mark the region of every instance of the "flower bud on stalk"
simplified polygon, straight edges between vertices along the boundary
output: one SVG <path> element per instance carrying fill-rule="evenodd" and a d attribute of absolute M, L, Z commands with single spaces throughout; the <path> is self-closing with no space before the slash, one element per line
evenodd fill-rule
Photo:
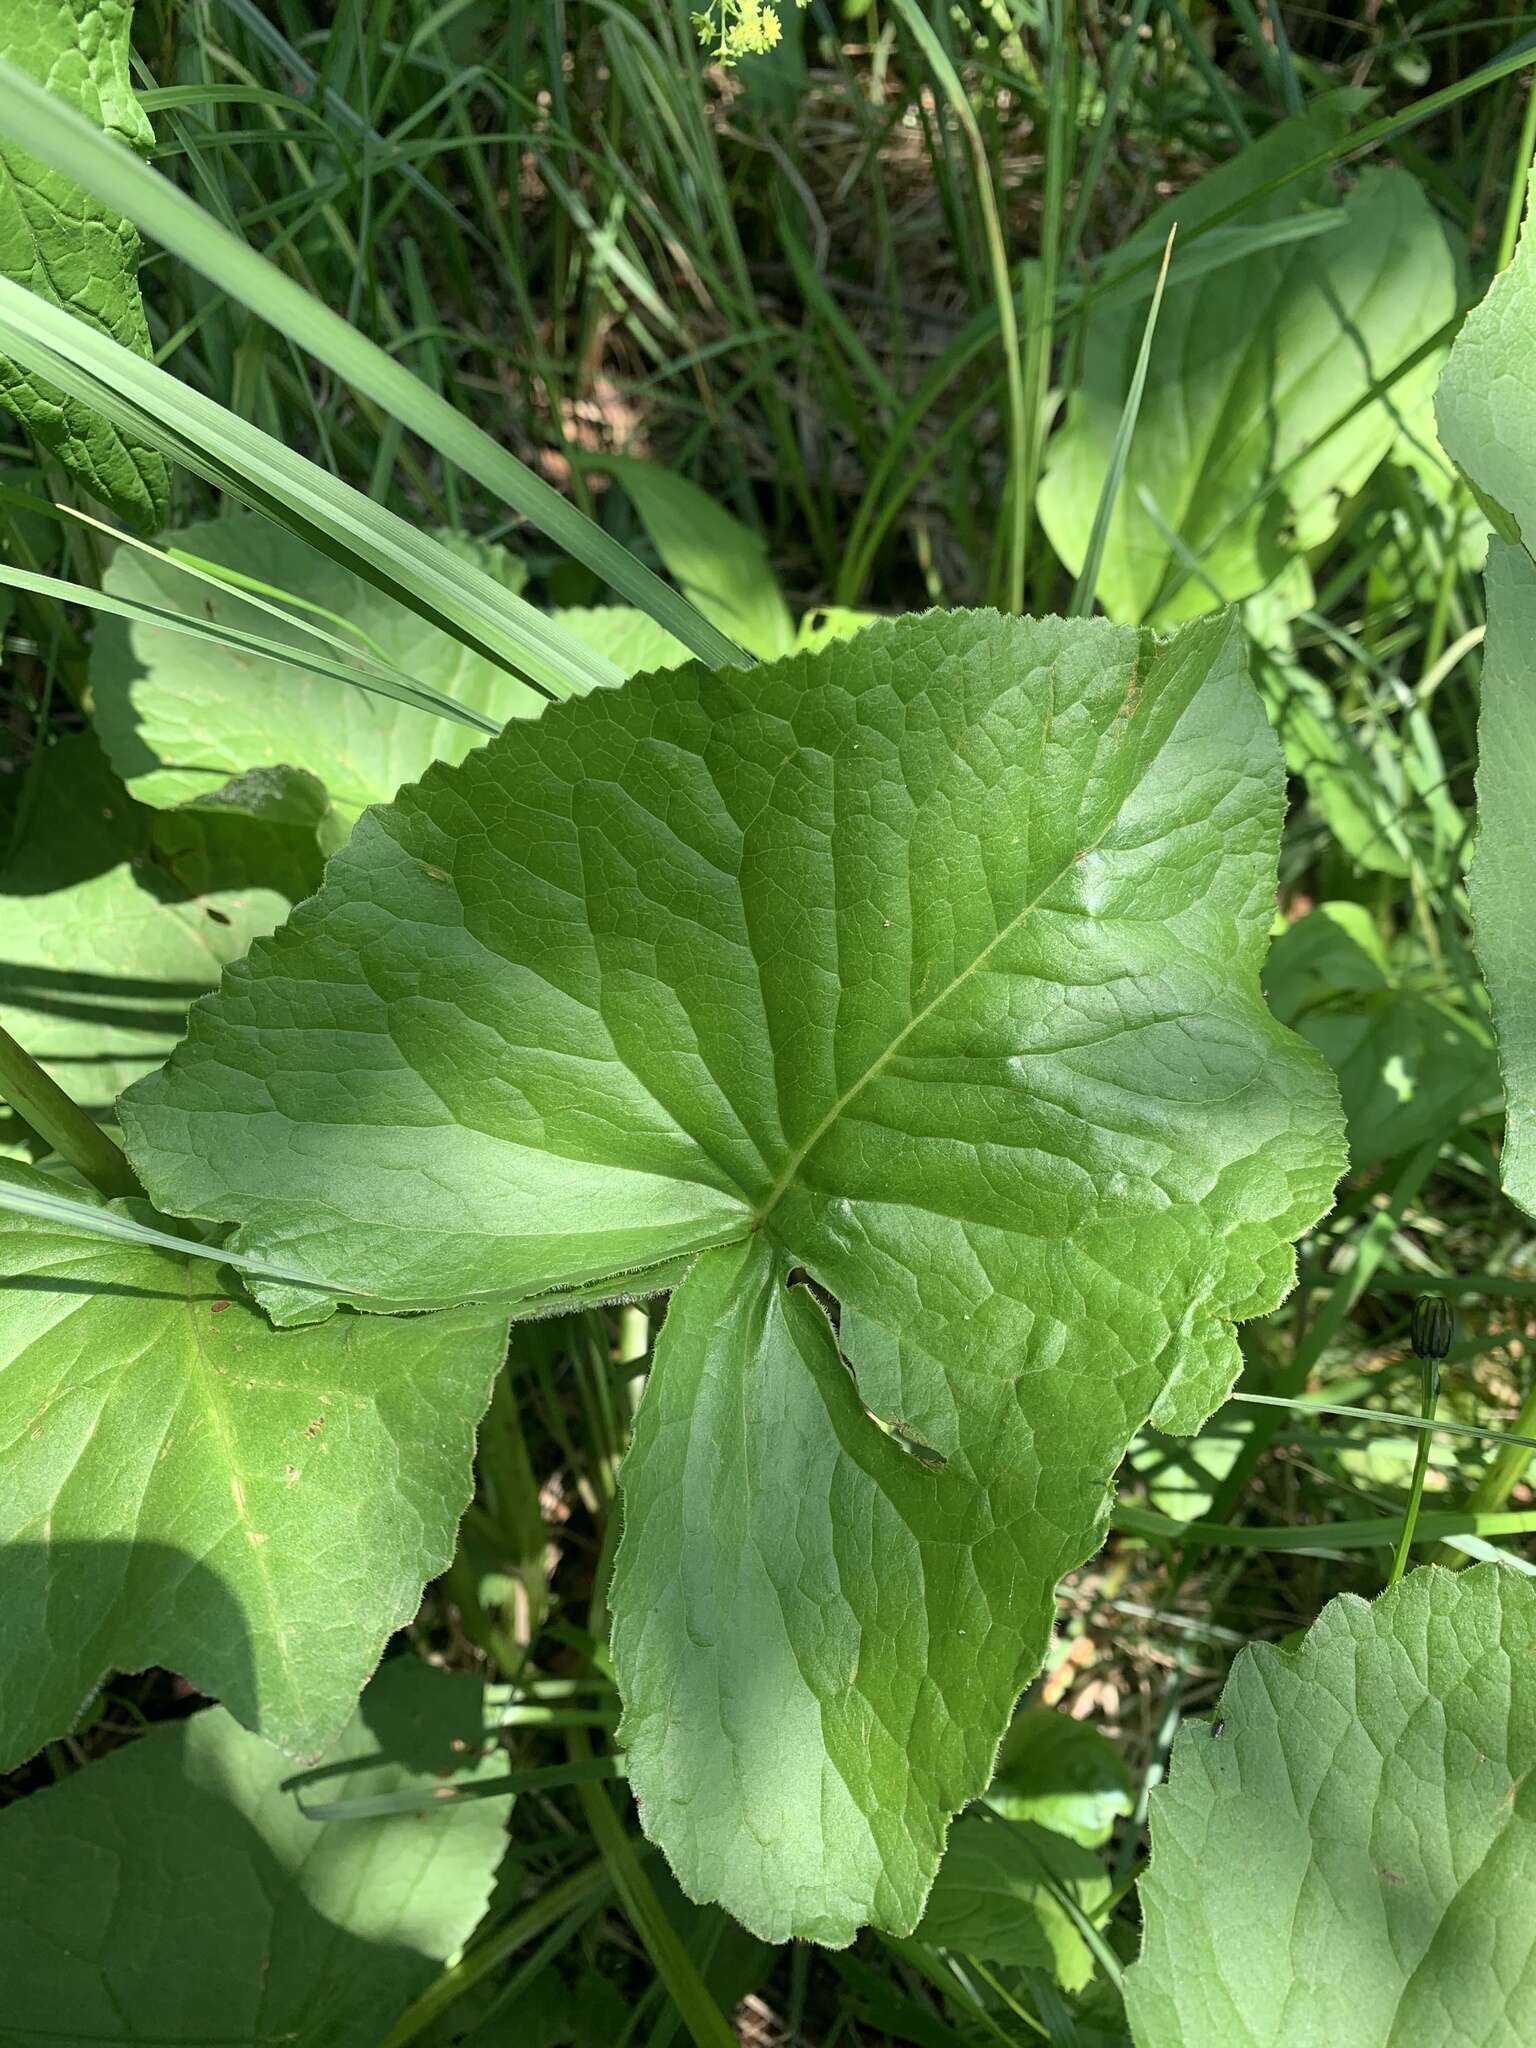
<path fill-rule="evenodd" d="M 1425 1294 L 1416 1303 L 1411 1317 L 1410 1340 L 1415 1357 L 1426 1362 L 1444 1360 L 1452 1345 L 1455 1329 L 1454 1313 L 1444 1297 L 1438 1294 Z"/>

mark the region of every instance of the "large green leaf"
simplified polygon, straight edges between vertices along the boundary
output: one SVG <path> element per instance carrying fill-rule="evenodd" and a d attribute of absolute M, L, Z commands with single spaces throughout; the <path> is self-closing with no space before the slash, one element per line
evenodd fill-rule
<path fill-rule="evenodd" d="M 88 734 L 57 741 L 42 760 L 22 844 L 0 876 L 0 1021 L 80 1104 L 105 1117 L 122 1088 L 161 1062 L 181 1035 L 190 999 L 215 985 L 222 967 L 279 923 L 293 902 L 316 887 L 322 867 L 312 825 L 261 824 L 239 816 L 155 814 L 132 801 Z"/>
<path fill-rule="evenodd" d="M 290 785 L 294 769 L 320 780 L 335 810 L 335 834 L 343 838 L 364 806 L 387 799 L 436 759 L 461 760 L 482 735 L 408 705 L 256 656 L 222 654 L 173 631 L 109 616 L 98 624 L 91 669 L 97 729 L 115 767 L 141 802 L 158 806 L 219 804 L 259 811 L 269 800 L 273 776 Z M 446 697 L 498 720 L 538 715 L 546 698 L 365 578 L 255 514 L 245 513 L 167 535 L 164 547 L 234 576 L 279 589 L 296 601 L 300 619 L 354 637 L 359 648 Z M 306 633 L 257 608 L 234 587 L 221 590 L 140 549 L 120 548 L 106 575 L 112 595 L 279 639 L 302 657 L 314 644 Z M 687 651 L 642 613 L 616 606 L 557 612 L 556 620 L 625 675 L 637 667 L 677 665 Z M 514 592 L 525 581 L 522 563 L 504 549 L 446 533 L 442 543 Z"/>
<path fill-rule="evenodd" d="M 1295 210 L 1300 199 L 1332 200 L 1337 224 L 1328 232 L 1268 246 L 1182 278 L 1177 246 L 1158 322 L 1138 424 L 1108 535 L 1097 595 L 1111 618 L 1169 622 L 1254 593 L 1280 573 L 1299 545 L 1314 545 L 1334 530 L 1341 501 L 1365 482 L 1434 378 L 1432 360 L 1395 374 L 1456 312 L 1455 264 L 1445 234 L 1415 181 L 1403 171 L 1368 171 L 1341 202 L 1316 178 L 1256 201 L 1243 214 L 1244 227 L 1257 228 Z M 1082 379 L 1051 449 L 1039 510 L 1051 542 L 1074 575 L 1080 570 L 1146 321 L 1152 276 L 1136 298 L 1116 300 L 1089 323 Z M 1161 249 L 1175 221 L 1184 234 L 1327 145 L 1347 108 L 1326 107 L 1289 121 L 1159 209 L 1125 247 L 1128 264 Z"/>
<path fill-rule="evenodd" d="M 0 2035 L 7 2043 L 99 2048 L 103 2042 L 302 2043 L 305 2048 L 375 2048 L 399 2013 L 471 1934 L 484 1912 L 506 1841 L 507 1798 L 434 1806 L 385 1818 L 311 1823 L 279 1782 L 291 1765 L 218 1708 L 157 1730 L 0 1813 L 0 1976 L 6 1988 Z M 496 1769 L 484 1748 L 481 1686 L 475 1680 L 400 1658 L 383 1668 L 326 1760 L 338 1774 L 326 1791 L 349 1798 L 439 1784 L 441 1773 L 485 1779 Z"/>
<path fill-rule="evenodd" d="M 1500 1565 L 1453 1574 L 1431 1567 L 1412 1573 L 1370 1605 L 1348 1594 L 1331 1602 L 1295 1651 L 1258 1646 L 1239 1655 L 1213 1724 L 1187 1724 L 1176 1740 L 1168 1785 L 1152 1794 L 1152 1866 L 1141 1887 L 1146 1929 L 1143 1957 L 1127 1976 L 1128 2003 L 1138 2048 L 1518 2048 L 1530 2040 L 1536 1966 L 1531 1910 L 1536 1862 L 1536 1587 Z"/>
<path fill-rule="evenodd" d="M 1536 842 L 1531 833 L 1536 804 L 1536 706 L 1531 653 L 1536 632 L 1536 565 L 1529 550 L 1536 542 L 1536 392 L 1530 369 L 1536 357 L 1536 240 L 1528 221 L 1513 260 L 1459 333 L 1435 400 L 1441 442 L 1468 477 L 1501 538 L 1490 541 L 1487 566 L 1487 632 L 1479 723 L 1478 834 L 1470 887 L 1476 946 L 1492 1005 L 1506 1092 L 1506 1140 L 1501 1169 L 1505 1189 L 1528 1211 L 1536 1215 Z"/>
<path fill-rule="evenodd" d="M 544 1306 L 560 1288 L 645 1286 L 647 1266 L 702 1252 L 672 1299 L 626 1472 L 626 1530 L 613 1597 L 632 1786 L 689 1893 L 722 1901 L 763 1935 L 846 1940 L 863 1918 L 909 1929 L 919 1916 L 950 1813 L 983 1788 L 1014 1698 L 1046 1642 L 1055 1580 L 1097 1542 L 1112 1470 L 1148 1412 L 1188 1430 L 1219 1401 L 1238 1369 L 1231 1323 L 1277 1303 L 1292 1277 L 1291 1238 L 1324 1208 L 1343 1153 L 1327 1070 L 1265 1012 L 1259 993 L 1282 804 L 1279 752 L 1246 678 L 1236 621 L 1205 621 L 1167 642 L 1102 623 L 936 614 L 883 625 L 735 681 L 691 666 L 552 708 L 366 815 L 315 897 L 194 1011 L 187 1044 L 123 1104 L 133 1158 L 163 1209 L 238 1224 L 238 1245 L 377 1290 L 376 1306 L 427 1306 L 475 1295 Z M 849 1378 L 823 1308 L 788 1278 L 801 1267 L 838 1300 Z M 279 1290 L 266 1296 L 287 1317 L 317 1306 Z"/>
<path fill-rule="evenodd" d="M 474 1434 L 504 1349 L 505 1321 L 475 1310 L 407 1321 L 345 1314 L 310 1332 L 275 1332 L 210 1262 L 115 1243 L 69 1227 L 0 1214 L 0 1770 L 67 1730 L 94 1688 L 109 1672 L 163 1663 L 223 1700 L 240 1720 L 293 1752 L 316 1752 L 338 1732 L 391 1632 L 412 1617 L 424 1583 L 449 1563 L 457 1520 L 470 1495 Z M 4 1178 L 42 1189 L 59 1185 L 28 1167 L 0 1162 Z"/>
<path fill-rule="evenodd" d="M 144 356 L 150 355 L 150 340 L 137 280 L 139 236 L 128 222 L 90 198 L 69 177 L 47 167 L 14 143 L 0 136 L 0 273 L 44 296 Z M 113 135 L 141 150 L 153 142 L 149 124 L 132 91 L 129 66 L 132 0 L 6 0 L 0 15 L 0 56 L 18 66 Z M 137 526 L 152 527 L 165 517 L 170 477 L 163 457 L 49 382 L 0 356 L 0 401 L 89 489 Z"/>
<path fill-rule="evenodd" d="M 1358 1170 L 1402 1153 L 1452 1129 L 1466 1110 L 1498 1098 L 1497 1069 L 1486 1027 L 1444 996 L 1416 988 L 1396 967 L 1368 910 L 1352 902 L 1324 903 L 1290 926 L 1271 949 L 1263 979 L 1274 1014 L 1317 1046 L 1337 1074 L 1348 1127 L 1352 1165 Z"/>
<path fill-rule="evenodd" d="M 1536 541 L 1536 384 L 1531 375 L 1531 343 L 1536 331 L 1536 247 L 1529 213 L 1511 263 L 1493 282 L 1484 300 L 1467 314 L 1435 392 L 1435 415 L 1440 443 L 1467 478 L 1501 539 L 1531 548 Z"/>

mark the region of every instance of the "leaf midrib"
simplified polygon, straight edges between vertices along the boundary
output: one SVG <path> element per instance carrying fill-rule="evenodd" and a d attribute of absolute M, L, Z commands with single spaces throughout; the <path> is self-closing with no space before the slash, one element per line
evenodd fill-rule
<path fill-rule="evenodd" d="M 231 1500 L 238 1525 L 247 1542 L 252 1567 L 266 1605 L 271 1639 L 279 1646 L 278 1665 L 286 1685 L 294 1726 L 301 1723 L 304 1702 L 294 1671 L 288 1628 L 268 1559 L 264 1553 L 267 1537 L 256 1530 L 245 1492 L 246 1475 L 236 1454 L 238 1437 L 235 1418 L 223 1407 L 217 1382 L 219 1374 L 210 1356 L 197 1320 L 197 1307 L 208 1297 L 194 1292 L 200 1283 L 193 1259 L 185 1262 L 185 1294 L 178 1307 L 185 1320 L 186 1348 L 183 1354 L 189 1390 L 199 1399 L 214 1429 L 231 1483 Z"/>
<path fill-rule="evenodd" d="M 926 1004 L 907 1021 L 852 1085 L 837 1098 L 809 1136 L 796 1148 L 759 1208 L 753 1212 L 750 1229 L 760 1230 L 811 1156 L 862 1092 L 881 1074 L 911 1037 L 978 972 L 1078 864 L 1097 849 L 1119 821 L 1122 811 L 1139 784 L 1139 776 L 1108 818 L 1098 835 L 1064 862 L 998 931 L 990 941 Z"/>

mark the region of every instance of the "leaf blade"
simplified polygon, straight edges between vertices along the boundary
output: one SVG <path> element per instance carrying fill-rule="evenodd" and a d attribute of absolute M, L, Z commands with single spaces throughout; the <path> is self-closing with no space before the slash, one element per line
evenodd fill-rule
<path fill-rule="evenodd" d="M 7 2028 L 20 2037 L 84 2044 L 123 2035 L 142 2040 L 324 2040 L 335 2048 L 369 2048 L 470 1935 L 484 1912 L 505 1846 L 509 1798 L 323 1830 L 306 1821 L 280 1785 L 284 1761 L 219 1708 L 149 1732 L 34 1797 L 11 1804 L 0 1819 L 0 1959 L 7 1985 Z M 475 1680 L 398 1658 L 380 1672 L 328 1756 L 356 1781 L 389 1788 L 435 1768 L 469 1769 L 484 1743 L 482 1690 Z M 186 1910 L 190 1900 L 208 1941 L 186 1940 Z"/>
<path fill-rule="evenodd" d="M 943 1845 L 944 1819 L 991 1767 L 989 1712 L 1026 1655 L 1017 1618 L 990 1617 L 967 1579 L 961 1530 L 984 1507 L 969 1488 L 941 1496 L 936 1478 L 866 1419 L 821 1312 L 804 1289 L 788 1289 L 761 1239 L 704 1254 L 672 1301 L 624 1470 L 625 1529 L 610 1597 L 629 1777 L 647 1832 L 664 1843 L 685 1892 L 719 1902 L 770 1943 L 793 1935 L 842 1947 L 868 1914 L 897 1929 L 914 1925 Z M 904 1728 L 918 1727 L 908 1801 L 888 1799 Z M 882 1556 L 889 1578 L 846 1568 L 864 1554 Z M 893 1624 L 899 1583 L 912 1635 Z"/>
<path fill-rule="evenodd" d="M 1503 1187 L 1529 1213 L 1536 1214 L 1536 984 L 1531 971 L 1531 904 L 1536 894 L 1536 860 L 1530 840 L 1531 801 L 1536 790 L 1536 722 L 1531 705 L 1529 651 L 1536 612 L 1536 564 L 1529 550 L 1536 539 L 1536 404 L 1525 380 L 1536 324 L 1536 243 L 1528 214 L 1513 260 L 1463 324 L 1436 392 L 1439 435 L 1501 537 L 1490 542 L 1486 569 L 1487 633 L 1478 728 L 1478 837 L 1469 885 L 1477 954 L 1489 992 L 1506 1092 L 1506 1140 L 1499 1170 Z"/>
<path fill-rule="evenodd" d="M 1529 1647 L 1536 1620 L 1536 1592 L 1526 1578 L 1489 1564 L 1457 1574 L 1424 1567 L 1369 1605 L 1348 1594 L 1332 1601 L 1293 1652 L 1264 1645 L 1242 1651 L 1221 1699 L 1219 1723 L 1186 1725 L 1177 1738 L 1167 1786 L 1152 1793 L 1152 1866 L 1141 1887 L 1147 1930 L 1143 1957 L 1126 1975 L 1128 2007 L 1139 2048 L 1263 2048 L 1297 2036 L 1365 2048 L 1429 2038 L 1453 2048 L 1521 2038 L 1520 2014 L 1536 1979 L 1523 1906 L 1536 1871 L 1525 1782 L 1536 1758 L 1536 1700 Z"/>
<path fill-rule="evenodd" d="M 1336 1099 L 1323 1063 L 1273 1022 L 1258 995 L 1283 800 L 1279 752 L 1248 682 L 1235 620 L 1202 621 L 1166 643 L 1105 623 L 938 614 L 881 625 L 737 679 L 688 666 L 554 708 L 367 814 L 318 894 L 193 1016 L 186 1046 L 123 1104 L 131 1157 L 155 1199 L 172 1212 L 238 1223 L 237 1245 L 321 1271 L 320 1250 L 390 1308 L 486 1294 L 520 1305 L 674 1258 L 697 1258 L 672 1305 L 686 1348 L 664 1345 L 647 1403 L 669 1412 L 665 1373 L 697 1373 L 710 1329 L 739 1354 L 732 1385 L 753 1386 L 750 1316 L 690 1316 L 686 1303 L 728 1270 L 754 1303 L 775 1305 L 798 1268 L 835 1296 L 858 1400 L 834 1356 L 815 1365 L 833 1426 L 797 1422 L 796 1449 L 760 1476 L 767 1494 L 799 1484 L 812 1439 L 867 1506 L 933 1489 L 943 1541 L 921 1524 L 910 1581 L 941 1587 L 909 1652 L 930 1705 L 956 1672 L 955 1714 L 924 1713 L 913 1745 L 869 1739 L 879 1781 L 816 1876 L 792 1848 L 826 1758 L 799 1757 L 794 1824 L 688 1840 L 683 1779 L 704 1812 L 699 1741 L 655 1740 L 638 1776 L 686 1882 L 764 1927 L 845 1940 L 861 1915 L 913 1926 L 952 1811 L 985 1785 L 997 1739 L 1048 1635 L 1053 1586 L 1100 1538 L 1113 1468 L 1146 1416 L 1191 1430 L 1225 1394 L 1238 1368 L 1231 1323 L 1278 1303 L 1293 1275 L 1290 1239 L 1324 1207 L 1343 1157 Z M 631 1561 L 624 1602 L 672 1623 L 638 1683 L 637 1727 L 655 1730 L 666 1655 L 681 1698 L 698 1634 Z M 868 1544 L 858 1632 L 870 1670 L 896 1670 L 902 1601 Z M 770 1715 L 728 1784 L 746 1808 L 780 1769 Z M 809 1614 L 831 1584 L 822 1524 L 794 1603 Z M 725 1422 L 692 1454 L 670 1427 L 671 1458 L 724 1456 Z M 784 1699 L 788 1668 L 763 1642 L 763 1682 Z M 740 1887 L 759 1839 L 757 1903 Z M 654 1446 L 624 1484 L 651 1487 Z M 279 1317 L 302 1305 L 264 1293 Z"/>
<path fill-rule="evenodd" d="M 769 564 L 763 538 L 740 523 L 685 478 L 655 463 L 631 457 L 604 456 L 599 466 L 623 487 L 670 575 L 700 612 L 760 660 L 776 660 L 794 645 L 794 627 L 785 599 Z"/>
<path fill-rule="evenodd" d="M 181 1035 L 190 1001 L 216 984 L 221 968 L 278 925 L 292 904 L 318 885 L 322 866 L 312 829 L 179 813 L 160 818 L 135 803 L 108 767 L 92 735 L 65 736 L 43 755 L 30 824 L 0 880 L 0 1020 L 80 1106 L 105 1121 L 122 1089 L 163 1061 Z"/>
<path fill-rule="evenodd" d="M 46 167 L 11 140 L 0 141 L 0 273 L 34 288 L 144 358 L 152 349 L 138 282 L 139 236 L 108 202 L 90 205 L 65 166 Z M 129 72 L 132 0 L 10 0 L 0 27 L 0 61 L 17 62 L 55 93 L 64 94 L 89 128 L 94 114 L 103 128 L 137 150 L 152 143 L 149 123 L 133 94 Z M 160 524 L 168 505 L 169 472 L 155 448 L 108 422 L 23 364 L 0 355 L 0 401 L 88 489 L 142 529 Z"/>
<path fill-rule="evenodd" d="M 1455 264 L 1443 230 L 1414 182 L 1399 171 L 1373 171 L 1341 203 L 1335 230 L 1283 245 L 1258 240 L 1250 253 L 1212 272 L 1179 260 L 1160 308 L 1139 425 L 1112 518 L 1098 585 L 1103 608 L 1111 618 L 1168 624 L 1250 596 L 1272 581 L 1292 556 L 1292 525 L 1307 546 L 1334 530 L 1340 498 L 1359 488 L 1390 447 L 1400 418 L 1434 374 L 1415 354 L 1455 317 Z M 1052 444 L 1039 502 L 1047 534 L 1068 568 L 1083 568 L 1101 482 L 1110 468 L 1151 286 L 1149 277 L 1136 301 L 1098 312 L 1090 323 L 1083 381 Z M 1261 198 L 1274 171 L 1300 172 L 1318 140 L 1337 132 L 1348 107 L 1326 102 L 1287 122 L 1156 211 L 1121 255 L 1127 266 L 1159 249 L 1175 219 L 1185 240 L 1231 205 L 1254 199 L 1248 218 L 1263 224 L 1295 198 Z"/>
<path fill-rule="evenodd" d="M 73 1224 L 0 1215 L 0 1534 L 8 1560 L 0 1601 L 0 1749 L 7 1769 L 70 1727 L 82 1703 L 110 1672 L 161 1663 L 178 1670 L 271 1742 L 304 1754 L 325 1747 L 348 1717 L 389 1636 L 415 1612 L 423 1584 L 449 1562 L 457 1519 L 469 1497 L 474 1434 L 504 1349 L 505 1319 L 465 1310 L 426 1323 L 340 1316 L 318 1330 L 278 1333 L 241 1297 L 219 1293 L 217 1269 L 201 1260 L 88 1235 Z M 5 1179 L 48 1192 L 51 1178 L 6 1161 Z"/>

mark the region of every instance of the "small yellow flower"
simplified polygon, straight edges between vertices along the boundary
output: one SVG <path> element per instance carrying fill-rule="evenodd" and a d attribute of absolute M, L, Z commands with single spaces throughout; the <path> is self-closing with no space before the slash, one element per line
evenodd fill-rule
<path fill-rule="evenodd" d="M 741 56 L 765 54 L 781 41 L 782 27 L 775 0 L 711 0 L 709 7 L 691 17 L 701 44 L 712 46 L 716 62 L 729 69 Z M 799 7 L 808 4 L 808 0 L 796 0 Z"/>

